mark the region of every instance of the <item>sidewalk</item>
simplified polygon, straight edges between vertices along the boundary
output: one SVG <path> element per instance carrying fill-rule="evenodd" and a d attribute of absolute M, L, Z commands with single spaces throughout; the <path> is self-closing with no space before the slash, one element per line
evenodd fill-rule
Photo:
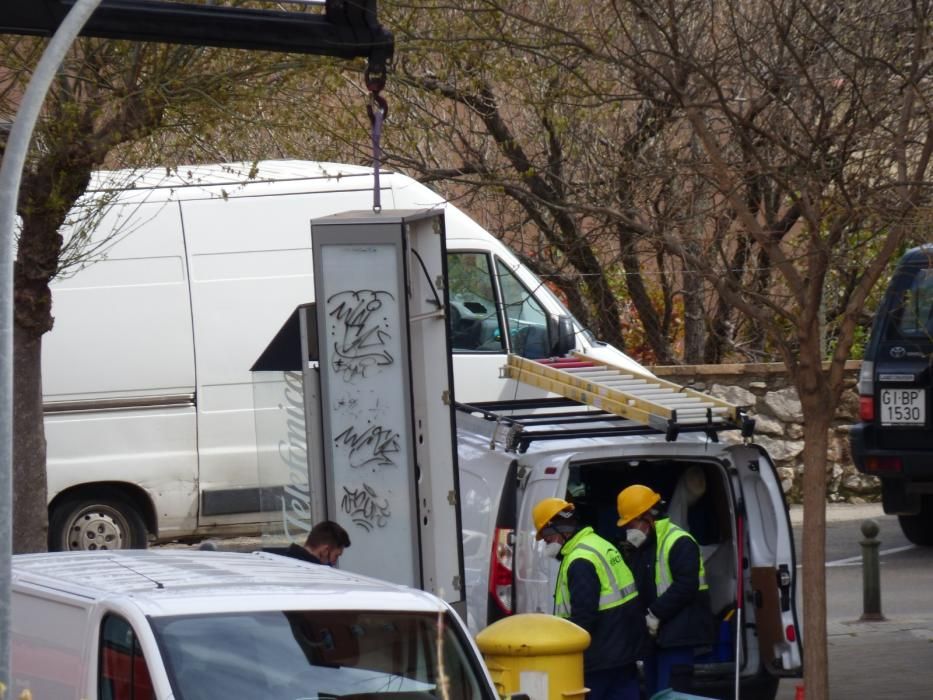
<path fill-rule="evenodd" d="M 866 622 L 830 618 L 827 623 L 830 693 L 830 698 L 842 700 L 850 698 L 912 700 L 933 697 L 933 594 L 928 608 L 909 615 L 890 616 L 884 621 Z M 884 517 L 881 504 L 860 505 L 842 504 L 827 504 L 827 524 Z M 803 680 L 788 679 L 782 680 L 776 700 L 795 700 L 797 685 Z M 803 510 L 801 506 L 790 506 L 791 524 L 796 528 L 802 524 Z"/>
<path fill-rule="evenodd" d="M 933 695 L 933 615 L 924 618 L 904 619 L 891 619 L 880 622 L 853 622 L 831 621 L 827 624 L 830 676 L 830 697 L 841 700 L 860 698 L 875 700 L 920 700 Z M 780 685 L 776 700 L 795 700 L 796 685 L 803 680 L 784 679 Z"/>

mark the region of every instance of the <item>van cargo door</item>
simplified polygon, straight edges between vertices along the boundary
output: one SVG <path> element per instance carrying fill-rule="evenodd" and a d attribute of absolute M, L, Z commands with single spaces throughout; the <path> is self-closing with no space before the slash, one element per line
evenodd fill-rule
<path fill-rule="evenodd" d="M 799 676 L 802 669 L 802 654 L 795 600 L 796 566 L 793 535 L 786 504 L 773 462 L 763 448 L 755 444 L 733 446 L 727 449 L 737 470 L 745 505 L 748 572 L 746 576 L 746 608 L 753 606 L 754 619 L 759 639 L 762 663 L 769 672 L 778 676 Z"/>

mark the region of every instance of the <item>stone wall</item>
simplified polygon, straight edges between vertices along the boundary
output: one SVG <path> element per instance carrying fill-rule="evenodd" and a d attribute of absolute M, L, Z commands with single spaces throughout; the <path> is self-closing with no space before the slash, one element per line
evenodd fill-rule
<path fill-rule="evenodd" d="M 791 385 L 782 363 L 683 366 L 657 366 L 650 369 L 659 377 L 709 393 L 737 405 L 749 406 L 751 415 L 756 421 L 755 442 L 765 447 L 774 460 L 789 502 L 799 502 L 801 493 L 803 438 L 801 407 L 795 388 Z M 831 502 L 863 503 L 880 499 L 880 485 L 876 478 L 863 475 L 856 470 L 851 457 L 848 440 L 848 427 L 858 420 L 858 398 L 856 386 L 860 362 L 848 362 L 846 368 L 845 389 L 835 416 L 829 438 L 827 499 Z M 741 439 L 727 434 L 722 439 Z"/>

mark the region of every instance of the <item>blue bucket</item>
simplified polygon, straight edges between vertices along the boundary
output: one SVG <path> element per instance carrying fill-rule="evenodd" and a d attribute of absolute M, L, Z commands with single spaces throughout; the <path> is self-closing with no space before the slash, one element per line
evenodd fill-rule
<path fill-rule="evenodd" d="M 712 663 L 732 661 L 734 658 L 733 652 L 734 638 L 733 628 L 731 624 L 731 620 L 727 618 L 722 621 L 719 626 L 717 638 L 713 644 L 709 652 L 695 656 L 695 663 L 699 664 L 706 663 Z"/>

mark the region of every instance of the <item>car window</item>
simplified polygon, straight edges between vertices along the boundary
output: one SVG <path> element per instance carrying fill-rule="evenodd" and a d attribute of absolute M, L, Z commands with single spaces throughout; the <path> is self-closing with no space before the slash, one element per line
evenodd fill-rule
<path fill-rule="evenodd" d="M 115 615 L 107 615 L 102 623 L 98 670 L 98 700 L 152 700 L 154 696 L 149 672 L 136 635 L 131 625 L 124 619 Z"/>
<path fill-rule="evenodd" d="M 340 611 L 274 611 L 253 613 L 204 615 L 154 619 L 152 624 L 161 645 L 177 700 L 226 700 L 237 697 L 271 700 L 331 700 L 345 696 L 358 700 L 489 700 L 474 658 L 446 615 L 398 612 Z"/>
<path fill-rule="evenodd" d="M 905 289 L 895 306 L 899 310 L 895 315 L 896 321 L 895 326 L 900 336 L 906 338 L 933 337 L 933 268 L 918 269 L 909 287 Z"/>
<path fill-rule="evenodd" d="M 497 259 L 496 268 L 505 309 L 512 352 L 527 358 L 541 358 L 551 355 L 547 331 L 547 315 L 539 303 L 506 265 Z"/>
<path fill-rule="evenodd" d="M 497 310 L 495 291 L 488 254 L 474 252 L 448 253 L 448 277 L 450 308 L 449 319 L 453 352 L 505 352 L 505 342 Z"/>

